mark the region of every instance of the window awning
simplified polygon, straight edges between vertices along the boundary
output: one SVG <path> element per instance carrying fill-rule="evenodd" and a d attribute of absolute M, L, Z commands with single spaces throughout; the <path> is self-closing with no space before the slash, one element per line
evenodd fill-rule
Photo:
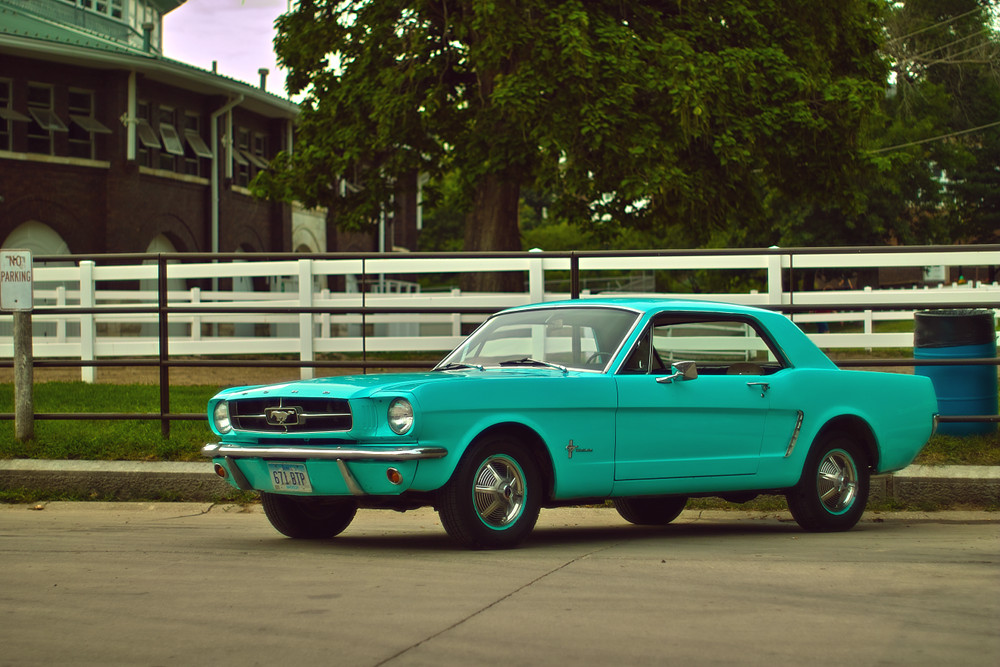
<path fill-rule="evenodd" d="M 14 110 L 6 107 L 0 107 L 0 118 L 11 121 L 20 121 L 27 122 L 31 120 L 29 117 Z"/>
<path fill-rule="evenodd" d="M 58 116 L 52 111 L 48 109 L 34 108 L 29 108 L 29 112 L 38 124 L 44 130 L 51 131 L 68 132 L 68 128 Z"/>
<path fill-rule="evenodd" d="M 136 126 L 138 138 L 145 148 L 150 148 L 161 149 L 162 145 L 158 137 L 153 129 L 145 119 L 139 119 Z"/>
<path fill-rule="evenodd" d="M 161 122 L 159 127 L 164 149 L 169 153 L 180 156 L 184 156 L 184 150 L 183 145 L 176 130 L 173 125 Z"/>
<path fill-rule="evenodd" d="M 259 169 L 267 169 L 269 164 L 258 156 L 246 150 L 238 149 L 237 153 L 242 153 L 243 156 L 251 163 Z"/>
<path fill-rule="evenodd" d="M 196 155 L 203 158 L 213 158 L 213 152 L 207 145 L 200 135 L 195 130 L 185 130 L 185 138 L 189 145 Z"/>
<path fill-rule="evenodd" d="M 85 131 L 95 133 L 110 134 L 111 130 L 106 127 L 92 116 L 85 116 L 70 114 L 70 119 Z"/>

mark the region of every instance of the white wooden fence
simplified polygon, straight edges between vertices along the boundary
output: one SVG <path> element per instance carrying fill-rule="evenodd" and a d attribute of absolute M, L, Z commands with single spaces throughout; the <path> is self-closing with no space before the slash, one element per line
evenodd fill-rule
<path fill-rule="evenodd" d="M 200 254 L 194 263 L 179 255 L 153 256 L 123 266 L 120 259 L 48 258 L 68 265 L 34 264 L 34 357 L 84 360 L 158 356 L 158 260 L 166 261 L 167 309 L 182 307 L 185 312 L 169 314 L 169 356 L 292 354 L 307 362 L 324 353 L 448 351 L 461 341 L 463 330 L 487 317 L 482 310 L 571 297 L 571 293 L 546 290 L 547 278 L 557 271 L 592 276 L 658 271 L 755 272 L 760 286 L 744 293 L 652 294 L 581 290 L 579 296 L 671 296 L 793 309 L 789 316 L 811 331 L 815 322 L 861 322 L 858 333 L 809 333 L 821 348 L 911 348 L 912 333 L 876 332 L 877 321 L 911 319 L 916 309 L 963 307 L 1000 308 L 1000 285 L 975 282 L 904 289 L 844 289 L 821 291 L 789 291 L 788 273 L 823 269 L 828 272 L 900 267 L 986 267 L 1000 265 L 1000 245 L 899 249 L 778 249 L 712 252 L 700 251 L 645 253 L 522 253 L 498 255 L 390 255 L 294 257 L 286 254 L 276 261 L 257 260 L 251 254 L 216 262 Z M 507 271 L 524 273 L 526 290 L 516 293 L 467 293 L 454 288 L 436 291 L 420 290 L 417 276 L 442 274 L 455 285 L 462 273 Z M 12 358 L 11 315 L 0 316 L 0 358 Z M 356 312 L 362 309 L 434 309 L 433 313 Z M 264 306 L 289 312 L 247 313 L 237 309 Z M 328 289 L 330 276 L 346 285 L 342 292 Z M 81 378 L 93 382 L 97 370 L 84 366 Z M 370 290 L 357 290 L 362 275 Z M 312 377 L 313 369 L 303 367 L 302 377 Z M 253 290 L 254 279 L 268 290 Z M 64 313 L 67 308 L 94 312 Z M 145 312 L 121 312 L 129 306 Z"/>

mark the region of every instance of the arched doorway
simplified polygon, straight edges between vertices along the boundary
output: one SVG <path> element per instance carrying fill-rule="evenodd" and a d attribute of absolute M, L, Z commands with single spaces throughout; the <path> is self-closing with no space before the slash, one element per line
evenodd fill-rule
<path fill-rule="evenodd" d="M 31 251 L 33 268 L 65 266 L 73 266 L 71 261 L 39 261 L 35 258 L 42 256 L 70 255 L 70 249 L 60 234 L 47 224 L 34 220 L 30 220 L 16 227 L 4 240 L 0 248 Z M 73 292 L 79 289 L 78 283 L 63 281 L 37 281 L 33 282 L 33 306 L 50 306 L 67 305 L 67 300 L 72 299 L 71 305 L 79 304 L 79 297 L 72 298 Z M 63 319 L 57 322 L 33 322 L 32 327 L 33 336 L 54 338 L 61 341 L 68 336 L 79 336 L 79 322 L 67 322 Z M 12 334 L 12 323 L 5 320 L 0 325 L 0 335 L 8 336 Z"/>

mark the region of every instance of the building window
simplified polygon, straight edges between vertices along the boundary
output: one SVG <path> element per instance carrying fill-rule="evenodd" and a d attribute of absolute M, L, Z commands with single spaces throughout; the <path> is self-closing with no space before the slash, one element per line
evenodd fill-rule
<path fill-rule="evenodd" d="M 184 121 L 185 165 L 185 173 L 194 176 L 203 176 L 203 170 L 202 160 L 213 158 L 213 153 L 201 136 L 201 118 L 197 114 L 185 113 Z"/>
<path fill-rule="evenodd" d="M 246 187 L 255 175 L 268 167 L 267 148 L 267 136 L 262 133 L 252 133 L 245 128 L 239 128 L 237 132 L 236 148 L 233 154 L 234 161 L 236 169 L 234 175 L 235 184 Z"/>
<path fill-rule="evenodd" d="M 150 105 L 147 101 L 138 101 L 136 109 L 136 116 L 137 156 L 139 165 L 147 167 L 153 167 L 154 151 L 161 150 L 162 146 L 156 132 L 152 129 Z"/>
<path fill-rule="evenodd" d="M 53 109 L 53 90 L 52 86 L 41 84 L 28 84 L 28 110 L 31 117 L 28 128 L 28 152 L 54 155 L 54 132 L 67 132 L 68 128 L 56 114 Z"/>
<path fill-rule="evenodd" d="M 12 88 L 10 80 L 0 79 L 0 150 L 12 150 L 12 129 L 11 124 L 14 119 L 11 116 L 13 112 L 12 108 Z"/>
<path fill-rule="evenodd" d="M 265 170 L 268 166 L 267 135 L 260 133 L 254 133 L 253 138 L 252 153 L 251 162 L 255 164 L 259 170 Z"/>
<path fill-rule="evenodd" d="M 234 166 L 234 181 L 235 185 L 246 187 L 249 183 L 251 175 L 250 170 L 250 163 L 247 157 L 250 139 L 250 134 L 248 130 L 244 128 L 237 128 L 236 145 L 233 152 Z"/>
<path fill-rule="evenodd" d="M 71 156 L 86 159 L 96 159 L 96 134 L 110 134 L 111 131 L 95 118 L 94 107 L 94 92 L 88 90 L 70 89 L 68 97 L 69 105 L 69 116 L 71 123 L 69 130 L 69 151 Z"/>
<path fill-rule="evenodd" d="M 163 148 L 160 152 L 159 163 L 159 168 L 164 170 L 177 171 L 177 158 L 184 158 L 184 148 L 176 129 L 175 122 L 175 112 L 173 108 L 165 107 L 159 107 L 159 133 Z"/>
<path fill-rule="evenodd" d="M 124 11 L 123 9 L 125 0 L 62 0 L 63 2 L 80 7 L 87 10 L 119 20 L 124 19 Z"/>

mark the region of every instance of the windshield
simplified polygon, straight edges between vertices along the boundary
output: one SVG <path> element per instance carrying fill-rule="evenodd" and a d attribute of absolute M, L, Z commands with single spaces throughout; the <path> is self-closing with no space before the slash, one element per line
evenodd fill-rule
<path fill-rule="evenodd" d="M 453 365 L 480 367 L 513 366 L 549 366 L 593 370 L 603 370 L 611 360 L 638 317 L 638 313 L 628 310 L 603 307 L 560 307 L 532 309 L 499 314 L 490 319 L 438 365 L 438 369 Z"/>

